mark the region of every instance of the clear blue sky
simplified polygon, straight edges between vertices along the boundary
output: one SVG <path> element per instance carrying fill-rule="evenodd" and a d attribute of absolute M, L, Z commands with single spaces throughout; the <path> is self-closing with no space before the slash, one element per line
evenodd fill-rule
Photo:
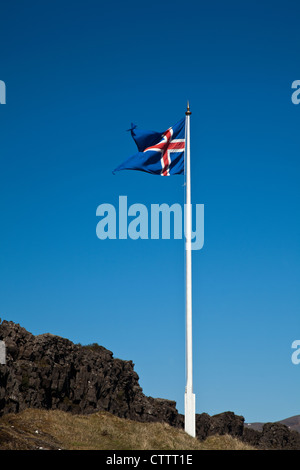
<path fill-rule="evenodd" d="M 300 413 L 300 367 L 291 363 L 291 343 L 300 337 L 300 230 L 299 217 L 300 187 L 299 141 L 300 107 L 291 103 L 291 83 L 300 78 L 299 1 L 151 1 L 31 1 L 2 2 L 0 24 L 0 77 L 7 85 L 7 105 L 0 105 L 0 198 L 1 220 L 0 243 L 0 318 L 17 322 L 34 334 L 49 332 L 83 344 L 96 342 L 113 351 L 115 357 L 133 361 L 145 394 L 175 400 L 179 411 L 183 412 L 185 377 L 184 249 L 182 240 L 99 240 L 96 236 L 96 208 L 103 203 L 117 204 L 119 195 L 127 195 L 129 203 L 183 203 L 183 177 L 161 178 L 138 172 L 111 174 L 113 169 L 137 150 L 127 130 L 132 122 L 145 129 L 164 130 L 183 117 L 188 99 L 191 105 L 192 202 L 205 205 L 205 248 L 193 253 L 193 299 L 194 387 L 197 411 L 212 414 L 230 410 L 245 417 L 246 421 L 274 421 Z"/>

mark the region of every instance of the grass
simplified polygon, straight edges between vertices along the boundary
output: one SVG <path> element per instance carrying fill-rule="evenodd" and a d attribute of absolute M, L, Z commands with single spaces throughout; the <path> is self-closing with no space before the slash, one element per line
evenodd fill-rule
<path fill-rule="evenodd" d="M 231 436 L 211 436 L 203 442 L 189 436 L 183 430 L 177 429 L 163 423 L 140 423 L 133 421 L 119 418 L 107 412 L 99 412 L 89 415 L 75 415 L 57 410 L 28 409 L 18 414 L 9 414 L 0 418 L 0 450 L 62 449 L 67 450 L 249 450 L 254 449 Z"/>

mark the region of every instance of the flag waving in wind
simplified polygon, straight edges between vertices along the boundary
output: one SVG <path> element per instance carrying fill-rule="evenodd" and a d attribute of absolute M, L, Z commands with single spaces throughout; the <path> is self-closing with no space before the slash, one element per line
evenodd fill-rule
<path fill-rule="evenodd" d="M 138 153 L 132 156 L 116 168 L 113 172 L 124 170 L 135 170 L 147 172 L 155 175 L 168 176 L 179 174 L 184 174 L 184 160 L 185 138 L 185 119 L 182 119 L 173 126 L 164 132 L 144 131 L 138 130 L 136 126 L 132 124 L 130 131 L 138 149 Z"/>

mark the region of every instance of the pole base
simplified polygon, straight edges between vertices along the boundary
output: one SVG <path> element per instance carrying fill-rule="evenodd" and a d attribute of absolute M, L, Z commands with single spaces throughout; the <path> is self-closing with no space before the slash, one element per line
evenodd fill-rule
<path fill-rule="evenodd" d="M 190 392 L 186 392 L 185 395 L 185 432 L 191 436 L 196 438 L 196 428 L 195 423 L 196 425 L 195 414 L 195 394 Z"/>

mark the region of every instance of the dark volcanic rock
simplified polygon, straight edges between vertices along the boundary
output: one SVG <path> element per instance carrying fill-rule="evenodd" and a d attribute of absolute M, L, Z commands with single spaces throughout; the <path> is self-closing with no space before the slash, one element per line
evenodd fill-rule
<path fill-rule="evenodd" d="M 67 339 L 50 334 L 33 335 L 16 323 L 0 320 L 0 340 L 4 340 L 6 347 L 6 365 L 0 365 L 0 416 L 12 412 L 18 412 L 28 408 L 58 409 L 76 414 L 87 414 L 102 410 L 110 412 L 117 416 L 143 422 L 161 421 L 179 428 L 184 428 L 184 417 L 178 412 L 174 401 L 145 396 L 139 384 L 139 379 L 132 362 L 114 358 L 112 352 L 97 344 L 86 346 L 76 345 Z M 205 413 L 196 415 L 196 434 L 198 439 L 203 440 L 214 434 L 230 434 L 260 449 L 300 449 L 300 434 L 279 423 L 266 423 L 261 432 L 244 426 L 244 418 L 229 411 L 212 416 Z"/>
<path fill-rule="evenodd" d="M 262 433 L 259 431 L 248 427 L 244 427 L 243 433 L 242 440 L 248 444 L 255 447 L 259 447 L 259 443 L 261 438 Z"/>
<path fill-rule="evenodd" d="M 239 437 L 243 436 L 244 424 L 244 417 L 235 415 L 233 412 L 226 412 L 211 416 L 205 413 L 199 414 L 196 415 L 196 434 L 198 439 L 202 440 L 206 439 L 209 435 L 223 435 L 227 434 L 231 435 L 235 437 Z"/>
<path fill-rule="evenodd" d="M 279 423 L 265 423 L 261 433 L 261 437 L 259 442 L 259 446 L 266 449 L 276 449 L 287 450 L 300 449 L 300 435 L 297 431 L 289 430 L 287 426 Z"/>
<path fill-rule="evenodd" d="M 36 408 L 59 409 L 75 413 L 90 413 L 100 410 L 105 410 L 123 418 L 128 418 L 140 421 L 165 421 L 176 426 L 180 425 L 182 419 L 176 409 L 176 403 L 168 400 L 156 399 L 144 395 L 139 384 L 139 379 L 132 362 L 113 358 L 113 353 L 101 346 L 97 345 L 85 346 L 77 345 L 66 339 L 50 334 L 34 336 L 19 325 L 12 322 L 3 321 L 0 325 L 0 339 L 5 341 L 7 356 L 5 365 L 0 365 L 0 416 L 10 412 L 17 412 L 30 407 Z"/>
<path fill-rule="evenodd" d="M 276 422 L 274 423 L 268 423 L 264 424 L 261 431 L 259 430 L 252 429 L 248 427 L 244 427 L 244 430 L 242 438 L 243 441 L 251 445 L 260 449 L 271 450 L 300 450 L 300 433 L 294 430 L 290 430 L 287 426 Z"/>
<path fill-rule="evenodd" d="M 232 412 L 228 411 L 223 413 L 212 416 L 210 430 L 210 434 L 216 434 L 220 435 L 229 434 L 236 437 L 240 437 L 243 435 L 244 421 L 244 417 L 236 415 Z"/>
<path fill-rule="evenodd" d="M 196 435 L 197 436 L 199 440 L 203 440 L 207 438 L 210 433 L 211 423 L 211 418 L 208 414 L 204 413 L 200 414 L 196 414 Z"/>

